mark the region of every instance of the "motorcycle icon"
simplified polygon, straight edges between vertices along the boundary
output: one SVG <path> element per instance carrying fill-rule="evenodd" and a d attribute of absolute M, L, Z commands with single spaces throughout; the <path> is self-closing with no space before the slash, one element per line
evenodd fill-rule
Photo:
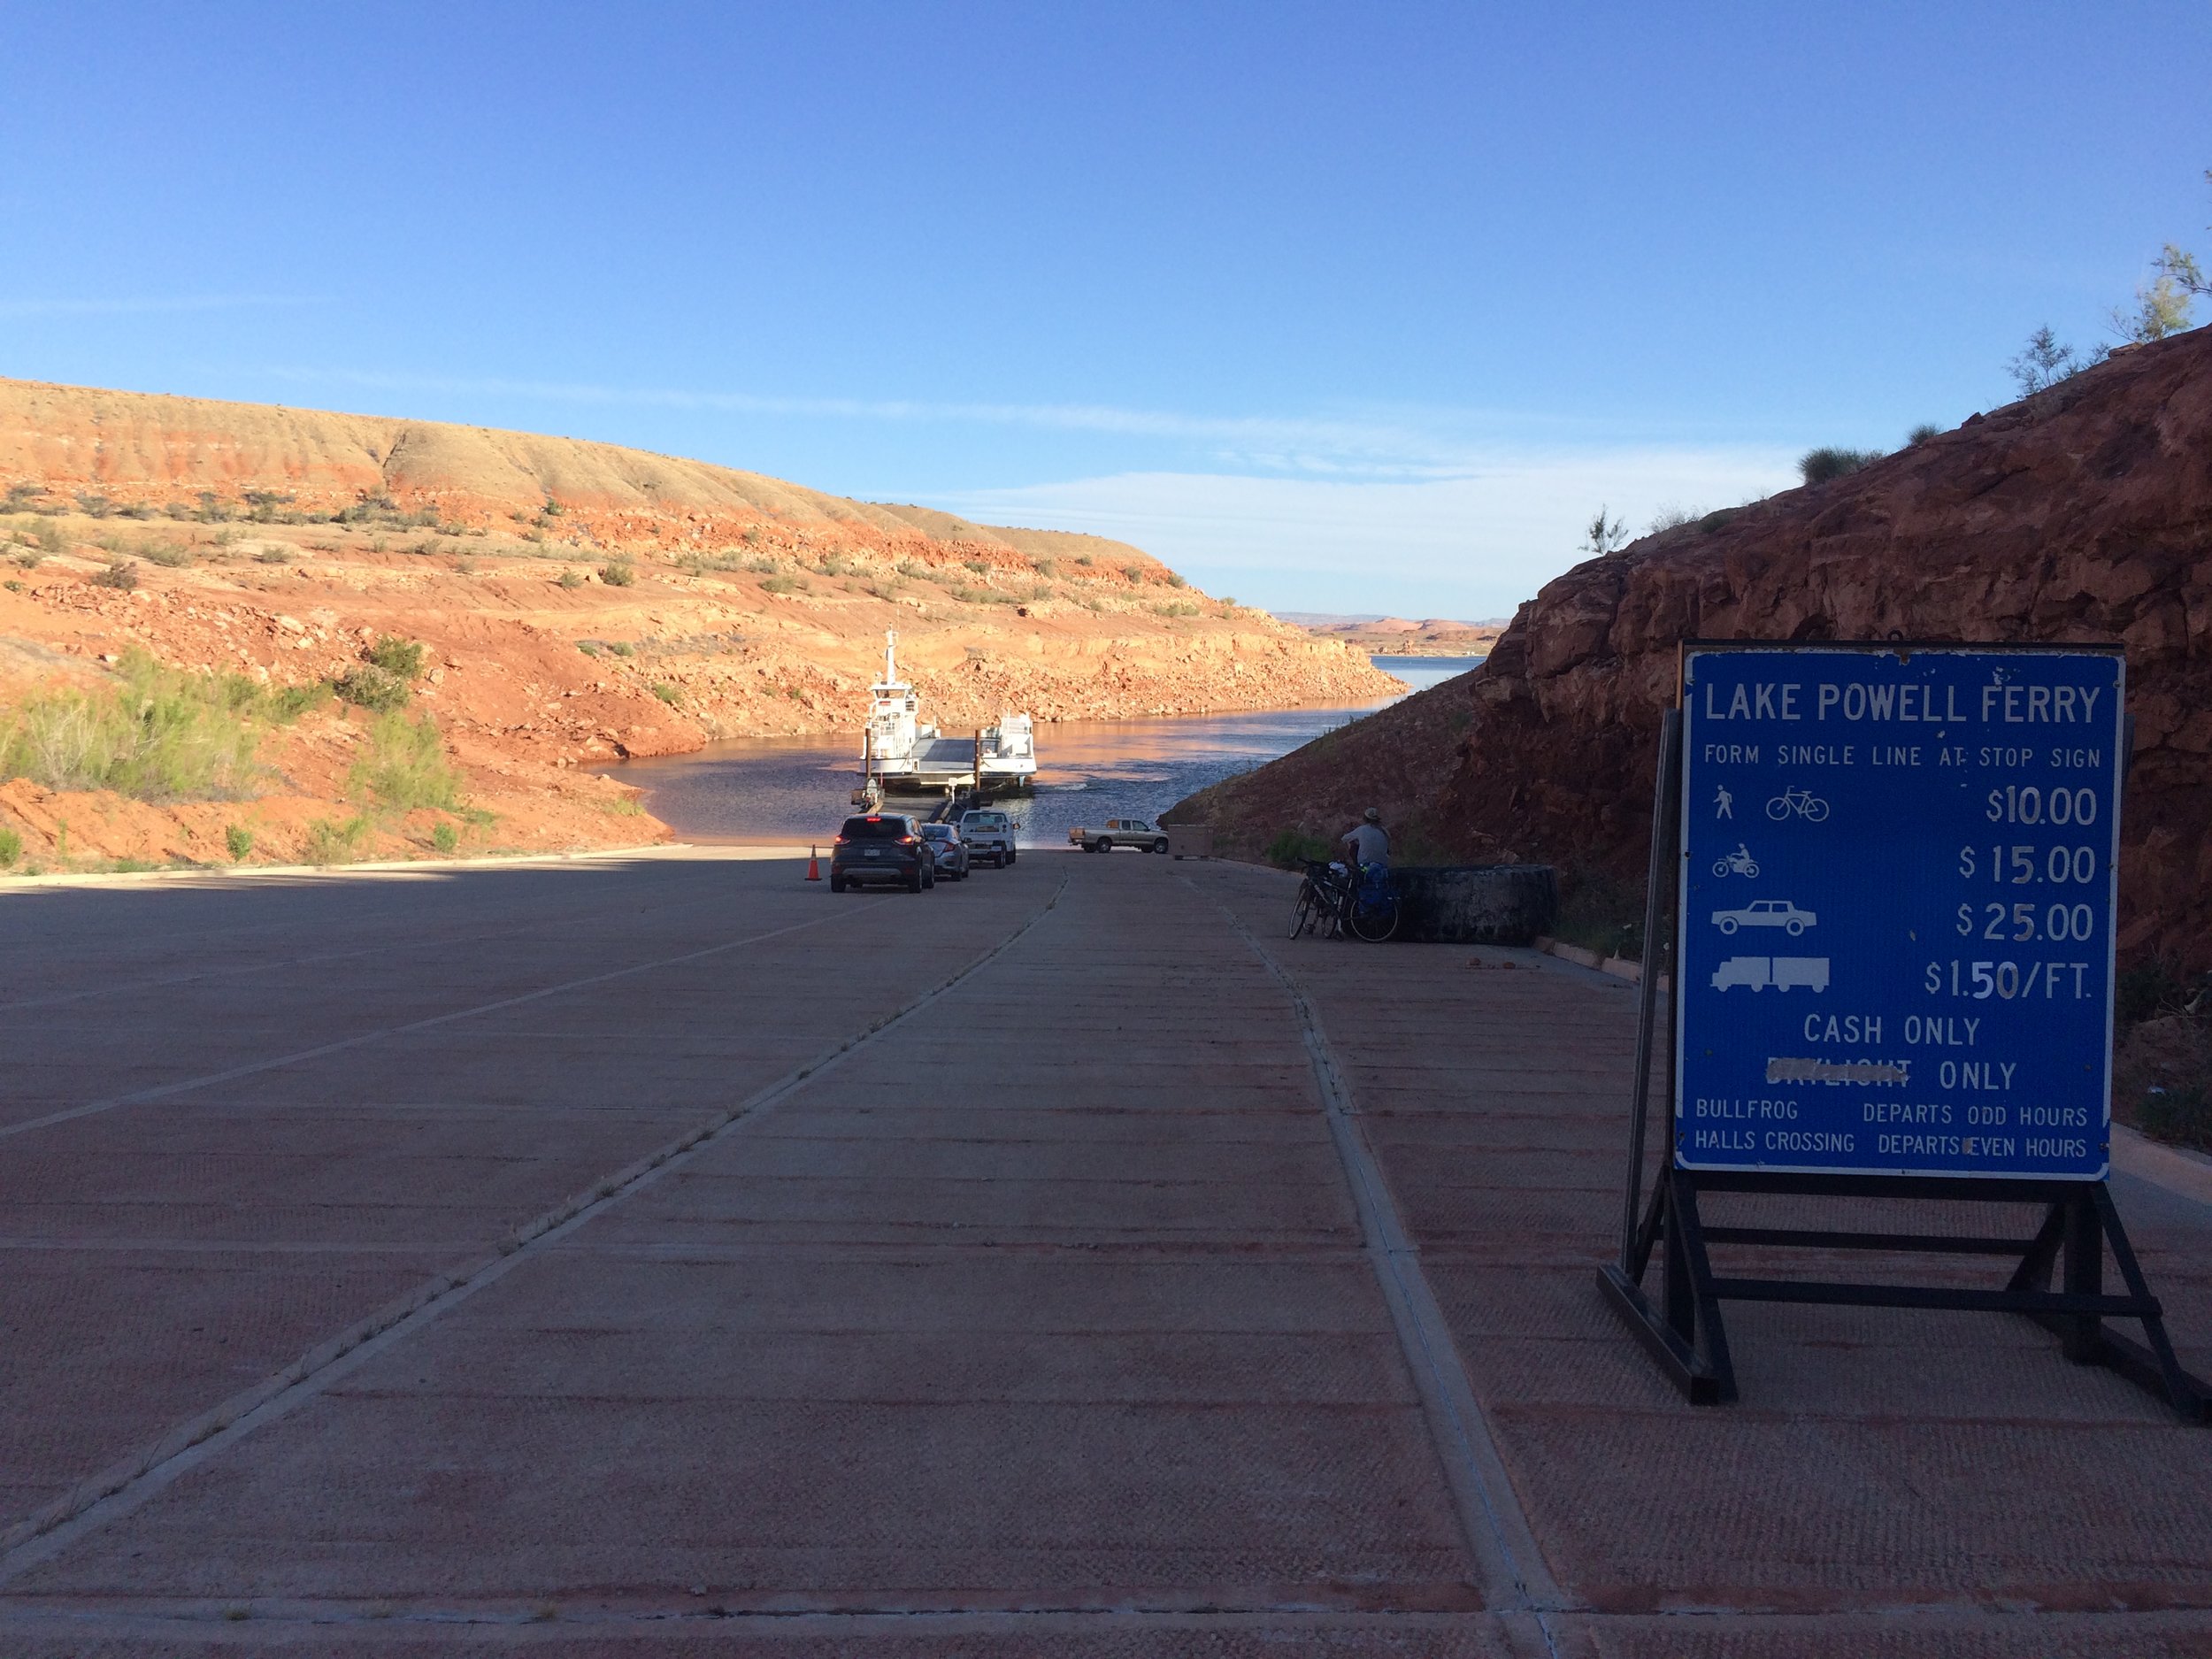
<path fill-rule="evenodd" d="M 1727 854 L 1715 863 L 1713 870 L 1714 876 L 1724 878 L 1731 874 L 1740 874 L 1747 878 L 1757 878 L 1761 868 L 1744 843 L 1740 842 L 1739 849 L 1734 852 Z"/>
<path fill-rule="evenodd" d="M 1772 820 L 1783 822 L 1795 813 L 1810 822 L 1820 822 L 1827 818 L 1830 809 L 1826 802 L 1812 795 L 1809 789 L 1786 787 L 1784 793 L 1766 803 L 1766 815 Z"/>

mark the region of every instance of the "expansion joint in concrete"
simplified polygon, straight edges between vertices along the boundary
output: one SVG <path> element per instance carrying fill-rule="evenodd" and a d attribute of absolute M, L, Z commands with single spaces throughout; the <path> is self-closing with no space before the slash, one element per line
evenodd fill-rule
<path fill-rule="evenodd" d="M 1369 1259 L 1385 1296 L 1470 1548 L 1484 1573 L 1486 1601 L 1500 1612 L 1525 1611 L 1538 1622 L 1547 1650 L 1558 1651 L 1548 1616 L 1577 1606 L 1554 1580 L 1513 1489 L 1451 1333 L 1373 1151 L 1362 1131 L 1353 1094 L 1336 1060 L 1318 1016 L 1294 974 L 1264 947 L 1230 908 L 1215 902 L 1233 928 L 1284 990 L 1298 1021 L 1326 1118 L 1363 1227 Z"/>
<path fill-rule="evenodd" d="M 59 1499 L 0 1534 L 0 1585 L 58 1553 L 87 1532 L 126 1517 L 188 1472 L 298 1408 L 370 1359 L 401 1343 L 530 1257 L 564 1240 L 595 1217 L 681 1167 L 741 1123 L 761 1114 L 928 1008 L 1014 946 L 1056 907 L 1068 882 L 1064 875 L 1048 899 L 1005 937 L 927 991 L 801 1064 L 723 1113 L 612 1174 L 590 1183 L 572 1197 L 518 1228 L 492 1253 L 471 1265 L 438 1274 L 356 1325 L 321 1343 L 265 1381 L 176 1427 L 160 1440 L 78 1485 Z M 412 1030 L 657 967 L 695 960 L 821 924 L 811 921 L 419 1023 Z M 311 1052 L 321 1053 L 352 1046 L 350 1041 Z"/>
<path fill-rule="evenodd" d="M 708 958 L 795 933 L 826 925 L 890 900 L 878 899 L 872 903 L 680 954 L 580 978 L 505 998 L 365 1033 L 339 1041 L 257 1061 L 227 1070 L 73 1107 L 0 1128 L 1 1140 L 130 1105 L 143 1104 L 315 1059 L 610 982 Z"/>

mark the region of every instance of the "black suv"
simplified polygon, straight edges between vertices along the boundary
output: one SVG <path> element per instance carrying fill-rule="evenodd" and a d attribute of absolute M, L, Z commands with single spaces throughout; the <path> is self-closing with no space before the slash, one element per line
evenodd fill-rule
<path fill-rule="evenodd" d="M 915 893 L 935 885 L 935 857 L 917 821 L 905 815 L 879 813 L 846 818 L 833 846 L 829 880 L 832 892 L 841 892 L 849 886 L 873 880 L 898 881 Z"/>

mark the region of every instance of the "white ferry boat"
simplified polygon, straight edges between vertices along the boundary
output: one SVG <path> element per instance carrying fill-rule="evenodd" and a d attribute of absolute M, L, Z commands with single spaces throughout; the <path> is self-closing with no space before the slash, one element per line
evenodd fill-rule
<path fill-rule="evenodd" d="M 895 661 L 895 632 L 887 632 L 883 677 L 873 686 L 863 749 L 864 772 L 869 787 L 950 792 L 962 785 L 1005 791 L 1028 788 L 1036 771 L 1033 719 L 1026 712 L 1002 712 L 997 722 L 970 738 L 948 737 L 918 718 L 918 701 L 911 685 L 899 679 Z"/>

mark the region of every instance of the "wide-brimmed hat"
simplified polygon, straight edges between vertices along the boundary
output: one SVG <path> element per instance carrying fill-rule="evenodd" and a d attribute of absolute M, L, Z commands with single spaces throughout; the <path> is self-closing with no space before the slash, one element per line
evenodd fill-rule
<path fill-rule="evenodd" d="M 1365 821 L 1371 823 L 1379 823 L 1380 817 L 1379 809 L 1371 806 L 1365 810 L 1363 816 Z"/>

